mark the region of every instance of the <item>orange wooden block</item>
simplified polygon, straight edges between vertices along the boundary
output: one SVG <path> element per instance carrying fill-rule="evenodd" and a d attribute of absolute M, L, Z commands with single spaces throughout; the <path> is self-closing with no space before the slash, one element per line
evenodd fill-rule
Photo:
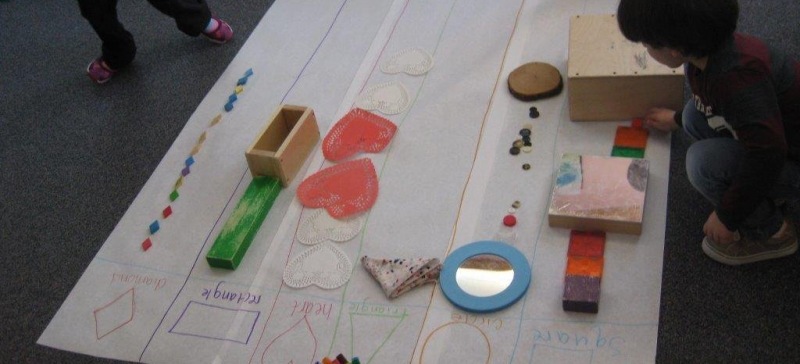
<path fill-rule="evenodd" d="M 605 232 L 601 231 L 591 232 L 572 230 L 570 234 L 570 241 L 568 251 L 568 256 L 599 257 L 603 257 L 605 242 Z"/>
<path fill-rule="evenodd" d="M 598 277 L 602 277 L 603 265 L 604 261 L 603 257 L 593 257 L 571 256 L 567 256 L 567 264 L 566 275 Z"/>
<path fill-rule="evenodd" d="M 648 132 L 646 129 L 642 128 L 619 126 L 617 129 L 614 142 L 614 146 L 632 148 L 645 149 L 647 144 Z"/>

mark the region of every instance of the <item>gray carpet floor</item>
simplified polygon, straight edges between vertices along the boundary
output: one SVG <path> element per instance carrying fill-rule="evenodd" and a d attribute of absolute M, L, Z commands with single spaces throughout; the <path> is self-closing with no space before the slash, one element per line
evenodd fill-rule
<path fill-rule="evenodd" d="M 234 41 L 222 47 L 181 34 L 172 21 L 141 0 L 120 1 L 119 15 L 138 41 L 139 51 L 135 64 L 102 87 L 92 84 L 83 71 L 87 63 L 99 54 L 99 41 L 80 14 L 75 1 L 35 0 L 6 0 L 0 2 L 0 21 L 3 39 L 0 43 L 0 240 L 6 253 L 0 254 L 2 272 L 0 363 L 98 363 L 115 362 L 47 348 L 35 342 L 209 89 L 241 47 L 274 0 L 211 1 L 214 12 L 231 23 L 237 33 Z M 703 224 L 711 209 L 686 181 L 683 156 L 690 142 L 682 133 L 673 136 L 658 346 L 656 363 L 785 363 L 800 362 L 800 255 L 738 268 L 722 266 L 705 257 L 700 248 Z M 800 3 L 796 0 L 741 1 L 740 30 L 764 37 L 800 59 Z"/>

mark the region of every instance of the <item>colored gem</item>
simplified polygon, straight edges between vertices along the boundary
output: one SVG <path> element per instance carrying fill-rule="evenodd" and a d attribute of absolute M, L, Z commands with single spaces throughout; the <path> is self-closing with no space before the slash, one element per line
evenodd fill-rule
<path fill-rule="evenodd" d="M 150 233 L 153 234 L 157 232 L 158 231 L 160 227 L 158 222 L 156 219 L 149 227 Z"/>
<path fill-rule="evenodd" d="M 194 164 L 194 160 L 191 156 L 186 159 L 185 164 L 187 167 L 192 166 L 190 165 Z"/>
<path fill-rule="evenodd" d="M 190 173 L 190 169 L 188 166 L 183 169 L 182 168 L 181 175 L 185 177 L 186 176 Z"/>
<path fill-rule="evenodd" d="M 177 190 L 173 190 L 169 197 L 171 202 L 172 201 L 174 202 L 179 196 L 179 192 L 178 194 Z"/>
<path fill-rule="evenodd" d="M 247 82 L 247 78 L 245 77 L 241 77 L 237 82 L 237 86 L 245 85 Z"/>
<path fill-rule="evenodd" d="M 170 206 L 167 206 L 162 212 L 163 216 L 165 219 L 169 217 L 172 213 L 172 210 Z"/>
<path fill-rule="evenodd" d="M 143 251 L 147 251 L 152 245 L 150 238 L 148 238 L 144 240 L 144 241 L 141 245 Z"/>
<path fill-rule="evenodd" d="M 229 102 L 225 104 L 224 109 L 228 112 L 230 112 L 233 108 L 233 103 Z"/>
<path fill-rule="evenodd" d="M 506 226 L 511 227 L 515 226 L 517 221 L 515 216 L 508 214 L 510 215 L 506 215 L 503 219 L 503 224 Z"/>
<path fill-rule="evenodd" d="M 228 100 L 230 104 L 234 102 L 237 101 L 238 97 L 237 97 L 236 93 L 234 93 L 230 95 Z"/>

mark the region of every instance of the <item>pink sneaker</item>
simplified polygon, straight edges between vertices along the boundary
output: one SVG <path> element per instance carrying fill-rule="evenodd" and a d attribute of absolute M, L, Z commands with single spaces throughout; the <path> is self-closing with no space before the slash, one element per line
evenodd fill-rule
<path fill-rule="evenodd" d="M 204 32 L 202 34 L 210 41 L 219 44 L 223 44 L 228 42 L 233 37 L 233 33 L 232 29 L 229 24 L 222 20 L 215 17 L 212 18 L 217 21 L 218 25 L 216 29 L 208 33 Z"/>
<path fill-rule="evenodd" d="M 102 57 L 100 57 L 92 61 L 88 66 L 86 71 L 89 77 L 96 83 L 101 84 L 105 83 L 111 79 L 116 72 L 116 71 L 107 66 Z"/>

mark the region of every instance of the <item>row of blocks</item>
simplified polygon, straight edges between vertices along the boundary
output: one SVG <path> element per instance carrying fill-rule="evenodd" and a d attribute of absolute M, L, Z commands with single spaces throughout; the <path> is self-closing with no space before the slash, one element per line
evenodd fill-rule
<path fill-rule="evenodd" d="M 647 129 L 643 128 L 642 121 L 641 119 L 634 119 L 630 127 L 624 126 L 619 126 L 617 129 L 612 150 L 611 155 L 615 157 L 643 158 L 645 154 L 645 149 L 647 144 L 648 134 Z"/>
<path fill-rule="evenodd" d="M 567 257 L 567 265 L 565 277 L 562 305 L 565 311 L 592 313 L 598 313 L 601 282 L 604 262 L 605 232 L 587 232 L 572 230 L 570 234 L 570 239 Z"/>

